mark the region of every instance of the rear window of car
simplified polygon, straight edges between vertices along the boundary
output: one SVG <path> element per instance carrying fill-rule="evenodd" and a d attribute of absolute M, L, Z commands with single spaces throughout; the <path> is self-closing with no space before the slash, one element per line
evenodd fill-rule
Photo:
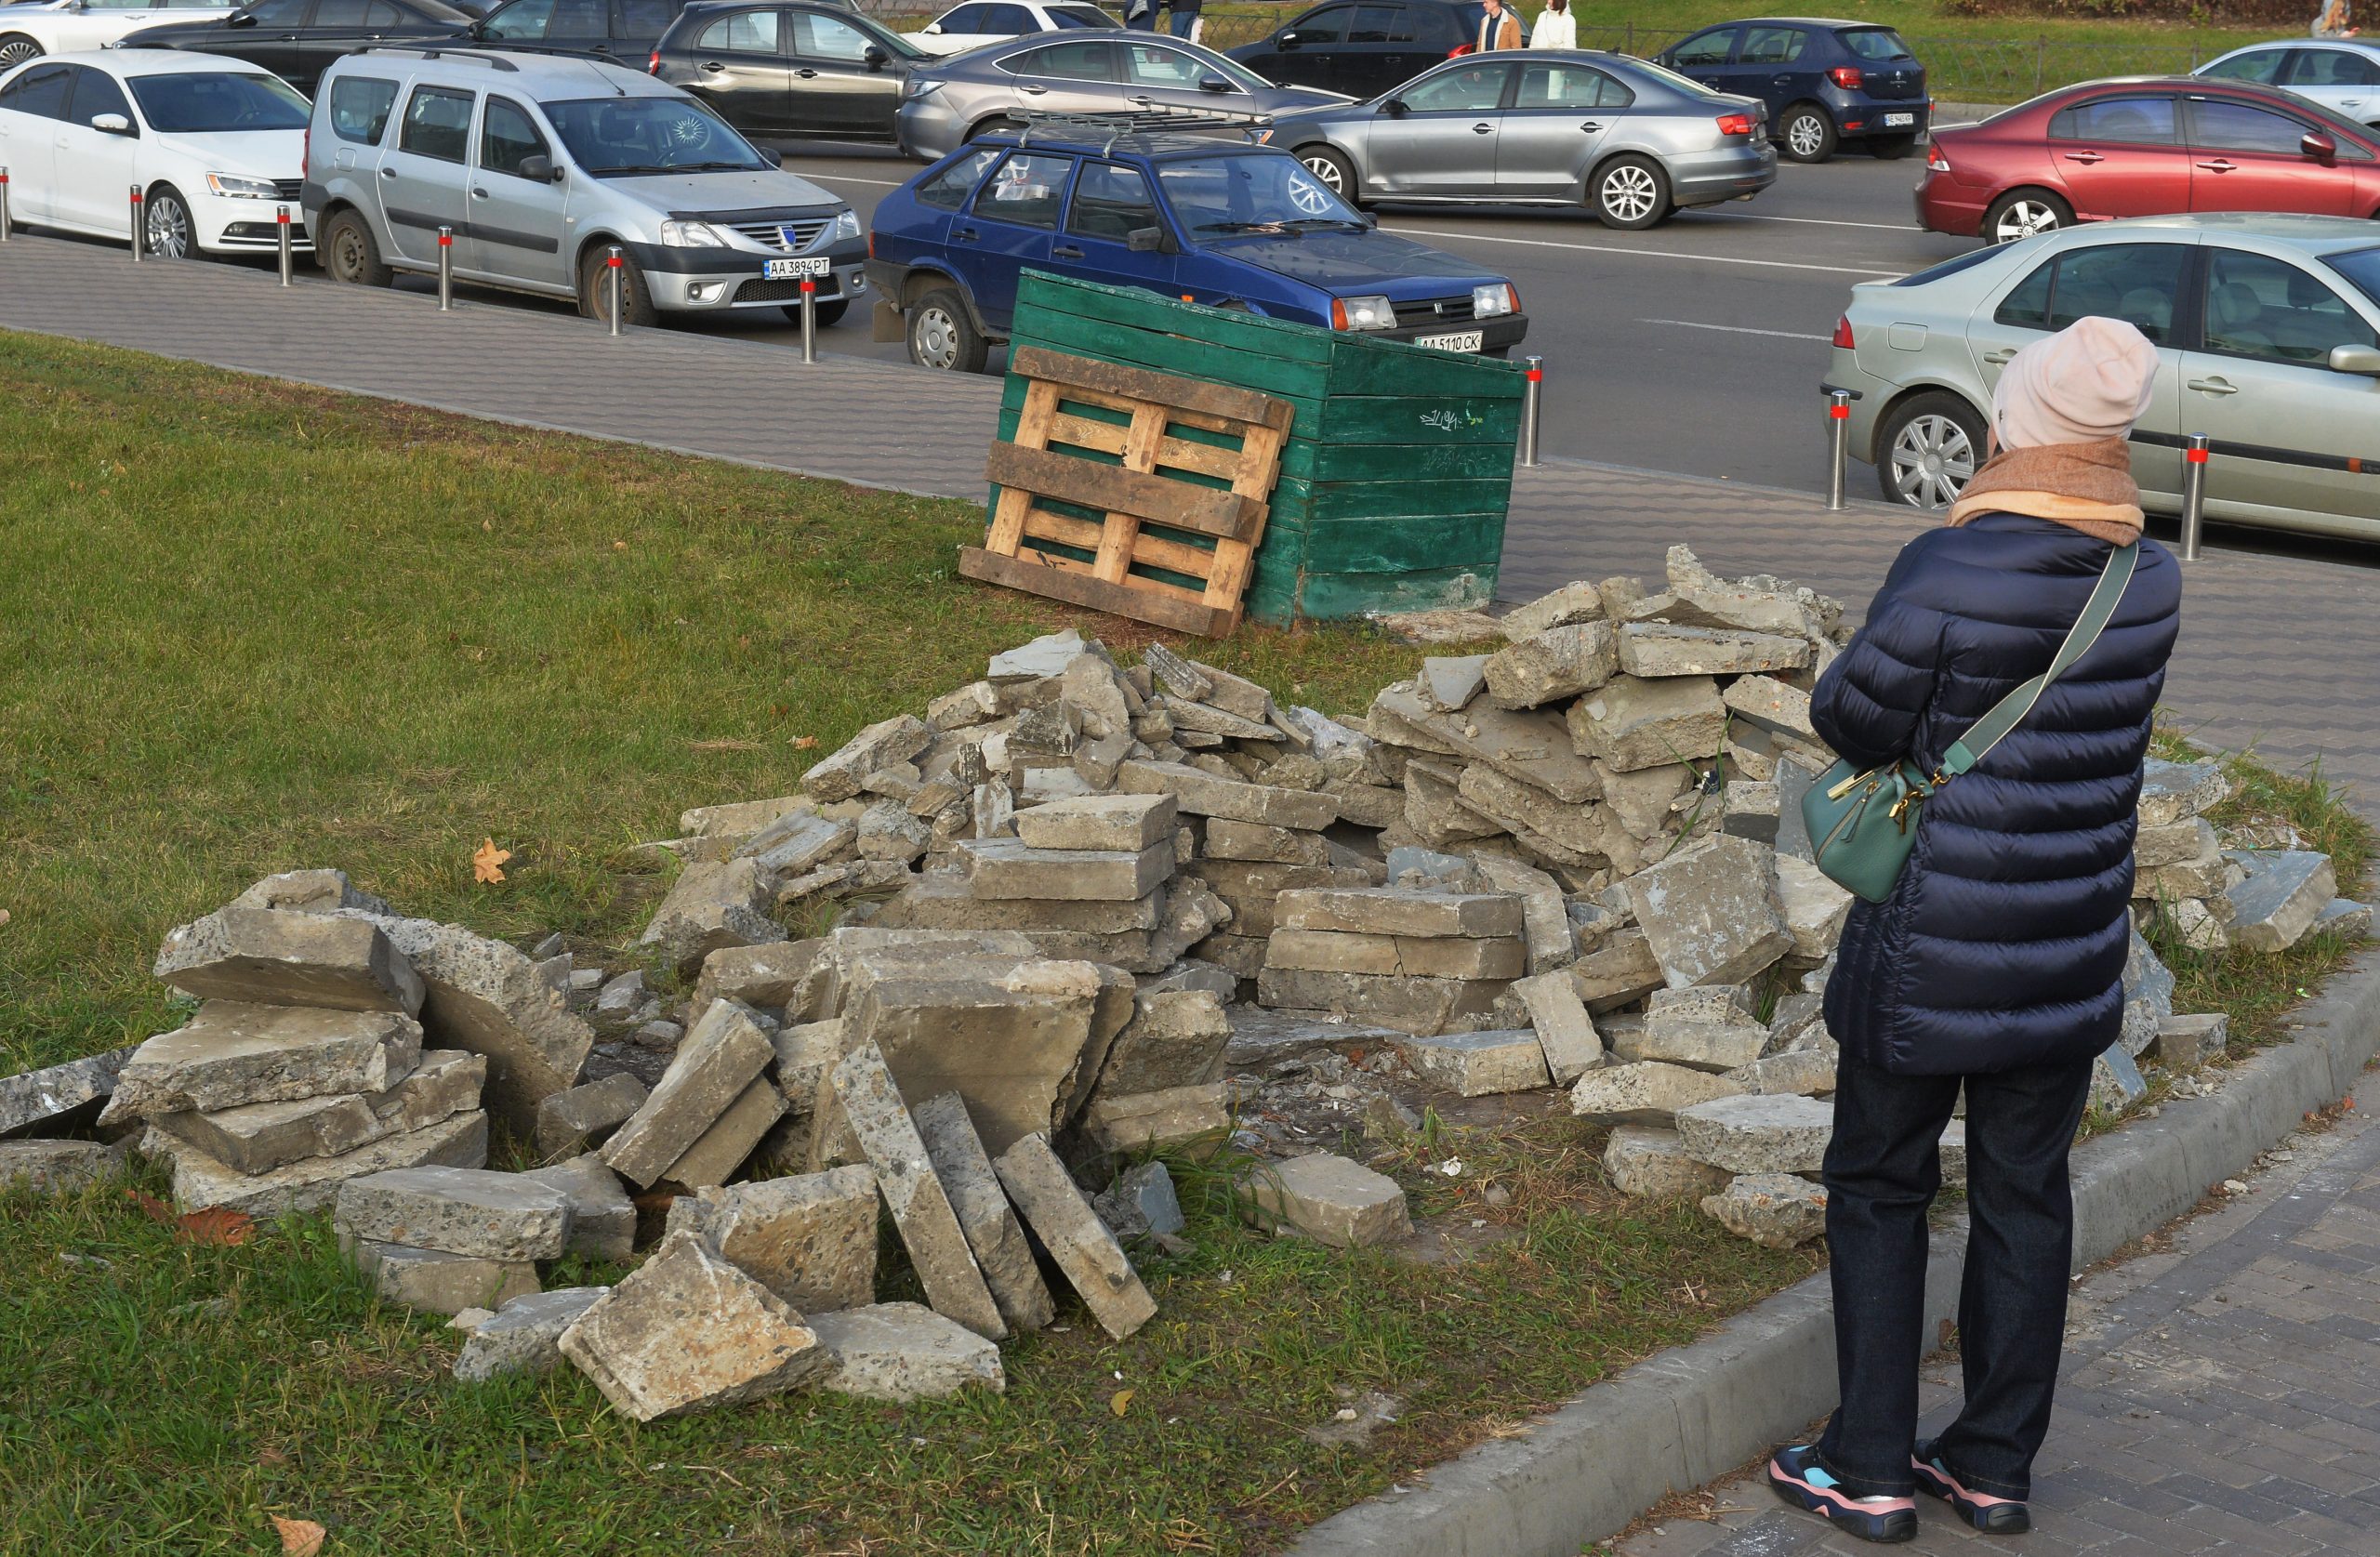
<path fill-rule="evenodd" d="M 1837 33 L 1839 40 L 1853 53 L 1863 59 L 1881 62 L 1911 59 L 1915 57 L 1905 40 L 1893 29 L 1881 27 L 1844 29 Z"/>
<path fill-rule="evenodd" d="M 1950 277 L 1996 257 L 2004 251 L 1995 247 L 1986 247 L 1960 256 L 1895 280 L 1887 284 L 1897 287 L 1922 285 Z"/>
<path fill-rule="evenodd" d="M 1056 29 L 1112 29 L 1119 27 L 1119 22 L 1094 6 L 1056 6 L 1048 7 L 1046 15 Z"/>
<path fill-rule="evenodd" d="M 2324 263 L 2346 278 L 2373 303 L 2380 306 L 2380 245 L 2325 257 Z"/>
<path fill-rule="evenodd" d="M 333 80 L 328 96 L 328 119 L 332 133 L 341 139 L 360 144 L 377 145 L 382 137 L 395 99 L 397 86 L 394 81 L 359 76 L 342 76 Z"/>

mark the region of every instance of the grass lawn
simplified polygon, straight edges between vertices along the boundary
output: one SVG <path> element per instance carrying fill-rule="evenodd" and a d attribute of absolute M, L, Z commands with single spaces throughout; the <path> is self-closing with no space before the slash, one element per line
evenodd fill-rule
<path fill-rule="evenodd" d="M 0 425 L 11 429 L 0 502 L 0 1074 L 137 1040 L 170 1023 L 148 969 L 160 936 L 271 870 L 335 864 L 403 908 L 520 940 L 559 928 L 591 951 L 632 940 L 658 881 L 615 868 L 622 846 L 670 834 L 683 806 L 777 794 L 860 726 L 981 674 L 987 654 L 1072 619 L 1062 608 L 953 579 L 952 546 L 981 530 L 977 509 L 491 425 L 80 345 L 0 333 Z M 1197 1254 L 1148 1271 L 1161 1317 L 1118 1346 L 1086 1324 L 1009 1347 L 1009 1392 L 899 1410 L 813 1394 L 681 1423 L 631 1426 L 576 1375 L 470 1390 L 445 1379 L 450 1334 L 369 1297 L 314 1222 L 291 1223 L 242 1248 L 178 1246 L 111 1185 L 64 1204 L 0 1200 L 0 1553 L 270 1551 L 269 1513 L 323 1521 L 345 1553 L 1241 1552 L 1372 1492 L 1801 1276 L 1819 1259 L 1742 1245 L 1688 1207 L 1644 1209 L 1602 1185 L 1599 1130 L 1560 1118 L 1505 1135 L 1435 1135 L 1408 1143 L 1416 1213 L 1478 1234 L 1480 1257 L 1447 1266 L 1258 1239 L 1193 1196 Z M 1195 651 L 1322 708 L 1359 707 L 1420 653 L 1364 630 L 1251 632 Z M 1372 1391 L 1402 1403 L 1368 1445 L 1320 1446 L 1301 1433 Z M 490 835 L 517 854 L 501 887 L 473 886 L 469 856 Z M 1417 1169 L 1459 1154 L 1460 1180 Z"/>

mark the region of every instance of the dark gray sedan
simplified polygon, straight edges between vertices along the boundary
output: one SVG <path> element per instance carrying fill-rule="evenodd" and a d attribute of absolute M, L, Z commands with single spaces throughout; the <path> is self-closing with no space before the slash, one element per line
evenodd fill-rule
<path fill-rule="evenodd" d="M 1351 200 L 1585 205 L 1608 227 L 1651 228 L 1682 207 L 1751 197 L 1775 181 L 1778 153 L 1766 136 L 1765 109 L 1757 99 L 1719 94 L 1647 61 L 1598 51 L 1528 50 L 1462 56 L 1369 101 L 1281 115 L 1269 142 L 1290 150 L 1333 190 Z"/>

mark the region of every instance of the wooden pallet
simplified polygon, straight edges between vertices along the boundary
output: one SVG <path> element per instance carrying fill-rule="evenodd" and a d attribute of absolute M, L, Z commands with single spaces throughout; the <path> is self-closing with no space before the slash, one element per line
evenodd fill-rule
<path fill-rule="evenodd" d="M 985 476 L 999 487 L 984 548 L 962 548 L 959 567 L 964 575 L 1200 636 L 1220 637 L 1237 626 L 1294 406 L 1256 391 L 1022 346 L 1012 353 L 1011 371 L 1028 384 L 1012 441 L 992 445 Z M 1236 441 L 1234 447 L 1178 436 L 1185 429 Z M 1087 407 L 1123 415 L 1120 423 L 1083 413 Z M 1181 471 L 1228 483 L 1220 487 L 1180 478 Z M 1156 574 L 1193 580 L 1195 587 Z"/>

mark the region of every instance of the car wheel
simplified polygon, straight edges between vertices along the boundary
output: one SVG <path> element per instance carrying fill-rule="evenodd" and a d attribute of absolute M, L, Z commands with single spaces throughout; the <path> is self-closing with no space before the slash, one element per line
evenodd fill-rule
<path fill-rule="evenodd" d="M 179 259 L 198 257 L 193 221 L 184 197 L 171 185 L 160 185 L 143 198 L 146 253 L 159 257 Z"/>
<path fill-rule="evenodd" d="M 0 71 L 4 71 L 43 55 L 45 51 L 35 40 L 21 33 L 0 34 Z"/>
<path fill-rule="evenodd" d="M 909 357 L 918 365 L 961 373 L 982 373 L 988 358 L 988 343 L 976 328 L 963 297 L 954 289 L 939 288 L 928 292 L 909 309 L 906 336 Z"/>
<path fill-rule="evenodd" d="M 1838 136 L 1831 116 L 1820 107 L 1805 102 L 1788 109 L 1780 124 L 1777 138 L 1780 154 L 1792 162 L 1816 164 L 1829 160 L 1837 147 Z"/>
<path fill-rule="evenodd" d="M 2070 225 L 2074 218 L 2071 207 L 2057 196 L 2040 190 L 2020 190 L 2003 194 L 1987 209 L 1981 224 L 1981 234 L 1989 244 L 2002 244 Z"/>
<path fill-rule="evenodd" d="M 1295 153 L 1301 163 L 1335 194 L 1352 205 L 1357 202 L 1359 193 L 1357 175 L 1353 165 L 1342 154 L 1329 148 L 1317 146 L 1301 150 Z"/>
<path fill-rule="evenodd" d="M 371 286 L 387 286 L 393 275 L 379 255 L 376 242 L 364 218 L 355 211 L 345 209 L 328 221 L 316 255 L 326 273 L 335 281 Z"/>
<path fill-rule="evenodd" d="M 1876 468 L 1883 496 L 1889 502 L 1932 511 L 1947 508 L 1971 480 L 1982 459 L 1987 439 L 1984 418 L 1965 400 L 1949 392 L 1935 391 L 1912 396 L 1889 413 L 1880 433 Z"/>
<path fill-rule="evenodd" d="M 816 325 L 821 328 L 834 325 L 843 317 L 848 306 L 848 299 L 838 299 L 815 302 L 813 306 Z M 800 322 L 802 310 L 799 303 L 786 306 L 783 310 L 789 322 L 798 326 Z"/>
<path fill-rule="evenodd" d="M 581 263 L 579 292 L 580 310 L 584 317 L 609 323 L 608 244 L 594 244 Z M 650 328 L 659 323 L 659 315 L 636 262 L 624 257 L 621 273 L 621 313 L 624 325 Z"/>
<path fill-rule="evenodd" d="M 1660 165 L 1647 158 L 1631 155 L 1614 159 L 1596 173 L 1593 190 L 1593 210 L 1605 226 L 1619 230 L 1643 230 L 1665 220 L 1671 210 L 1669 182 Z"/>
<path fill-rule="evenodd" d="M 1867 142 L 1867 148 L 1871 156 L 1881 160 L 1898 160 L 1908 157 L 1915 148 L 1918 138 L 1913 134 L 1875 136 Z"/>

